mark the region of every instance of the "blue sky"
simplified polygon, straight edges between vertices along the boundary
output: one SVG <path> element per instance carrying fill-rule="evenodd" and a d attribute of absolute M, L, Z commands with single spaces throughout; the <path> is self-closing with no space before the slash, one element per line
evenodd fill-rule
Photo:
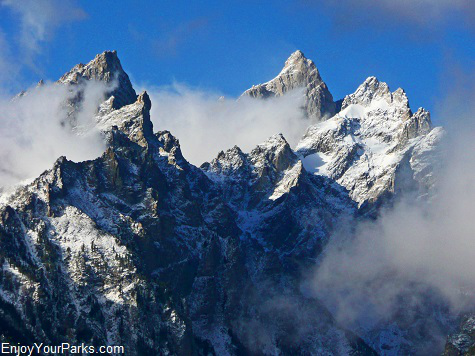
<path fill-rule="evenodd" d="M 124 67 L 135 83 L 142 87 L 166 85 L 176 81 L 207 90 L 219 91 L 228 96 L 236 96 L 252 85 L 266 81 L 277 75 L 290 53 L 299 48 L 309 58 L 313 59 L 336 99 L 352 92 L 367 77 L 373 75 L 388 83 L 393 90 L 400 86 L 407 90 L 413 109 L 423 105 L 437 114 L 437 101 L 450 86 L 454 75 L 464 76 L 473 75 L 475 52 L 475 3 L 471 0 L 405 0 L 398 2 L 382 0 L 375 5 L 371 0 L 311 1 L 118 1 L 0 0 L 0 78 L 11 92 L 28 86 L 42 78 L 54 80 L 79 62 L 87 62 L 96 54 L 107 49 L 116 49 Z"/>

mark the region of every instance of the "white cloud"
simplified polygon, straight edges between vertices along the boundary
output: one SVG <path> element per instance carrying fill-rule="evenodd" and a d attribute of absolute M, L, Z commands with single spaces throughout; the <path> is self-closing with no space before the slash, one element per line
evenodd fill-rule
<path fill-rule="evenodd" d="M 27 51 L 34 54 L 40 52 L 41 44 L 50 39 L 54 31 L 63 24 L 83 19 L 87 14 L 80 8 L 75 0 L 44 0 L 40 1 L 32 0 L 3 0 L 1 4 L 9 8 L 19 16 L 21 28 L 21 43 Z"/>
<path fill-rule="evenodd" d="M 330 309 L 339 321 L 353 327 L 370 328 L 381 322 L 394 321 L 403 312 L 406 318 L 419 317 L 429 330 L 430 323 L 438 324 L 434 315 L 422 315 L 420 311 L 431 307 L 433 313 L 436 305 L 450 307 L 454 316 L 458 311 L 473 310 L 475 293 L 475 192 L 475 113 L 473 83 L 470 90 L 447 90 L 450 94 L 444 104 L 448 127 L 447 145 L 443 146 L 444 162 L 442 171 L 437 175 L 438 183 L 435 196 L 429 201 L 402 200 L 395 207 L 383 212 L 376 222 L 359 223 L 353 231 L 349 228 L 335 233 L 323 256 L 312 283 L 314 292 Z M 442 334 L 438 342 L 444 343 L 446 335 Z M 415 326 L 416 322 L 412 320 L 410 325 Z"/>
<path fill-rule="evenodd" d="M 94 158 L 103 152 L 104 146 L 100 133 L 95 129 L 94 114 L 99 103 L 103 100 L 106 89 L 105 84 L 89 81 L 86 86 L 84 93 L 85 102 L 78 114 L 78 127 L 73 131 L 67 123 L 65 101 L 77 94 L 66 86 L 50 83 L 38 88 L 30 88 L 25 96 L 12 101 L 6 98 L 0 99 L 0 160 L 2 164 L 0 168 L 0 187 L 4 187 L 29 178 L 35 178 L 43 171 L 51 167 L 55 160 L 64 154 L 70 160 L 80 161 Z"/>
<path fill-rule="evenodd" d="M 153 103 L 151 115 L 155 130 L 168 130 L 179 139 L 185 158 L 197 165 L 216 157 L 218 152 L 237 145 L 244 151 L 250 150 L 273 134 L 282 133 L 290 144 L 295 144 L 302 135 L 311 122 L 304 118 L 301 108 L 303 101 L 303 94 L 298 90 L 283 97 L 264 100 L 258 100 L 250 98 L 232 99 L 220 98 L 220 94 L 192 89 L 181 84 L 176 84 L 171 87 L 158 88 L 147 90 L 150 94 Z"/>

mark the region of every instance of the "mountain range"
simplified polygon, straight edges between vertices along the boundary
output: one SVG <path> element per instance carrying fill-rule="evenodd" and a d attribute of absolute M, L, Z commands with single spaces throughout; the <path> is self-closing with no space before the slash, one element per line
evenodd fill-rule
<path fill-rule="evenodd" d="M 380 355 L 444 353 L 444 347 L 433 336 L 425 321 L 441 310 L 432 308 L 422 311 L 418 322 L 408 325 L 403 316 L 364 331 L 339 323 L 324 301 L 305 292 L 301 285 L 306 272 L 314 268 L 340 224 L 353 225 L 361 221 L 377 219 L 382 210 L 407 194 L 419 199 L 430 199 L 437 182 L 435 178 L 444 130 L 432 125 L 429 111 L 420 108 L 413 112 L 403 88 L 391 91 L 386 83 L 370 76 L 351 94 L 336 102 L 314 63 L 300 51 L 293 52 L 276 78 L 252 87 L 241 94 L 260 100 L 283 96 L 298 89 L 305 99 L 302 109 L 310 124 L 295 148 L 290 146 L 282 134 L 269 132 L 270 138 L 247 153 L 236 147 L 217 153 L 216 158 L 197 167 L 185 160 L 178 140 L 168 131 L 155 131 L 150 116 L 152 103 L 147 91 L 137 94 L 115 51 L 105 51 L 86 65 L 78 64 L 56 82 L 78 93 L 66 103 L 69 114 L 63 119 L 75 128 L 75 114 L 84 104 L 83 88 L 90 82 L 101 82 L 109 88 L 93 119 L 107 146 L 101 157 L 76 163 L 63 156 L 35 180 L 2 197 L 0 207 L 0 340 L 12 343 L 32 343 L 38 340 L 49 344 L 74 343 L 124 345 L 129 355 L 246 355 L 250 354 Z M 465 316 L 458 332 L 459 319 L 448 315 L 440 318 L 439 328 L 448 335 L 445 355 L 469 354 L 475 346 L 472 318 Z"/>

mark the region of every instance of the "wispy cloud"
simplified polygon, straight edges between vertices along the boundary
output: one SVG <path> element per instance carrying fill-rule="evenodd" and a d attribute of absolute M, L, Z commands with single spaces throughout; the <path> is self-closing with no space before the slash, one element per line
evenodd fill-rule
<path fill-rule="evenodd" d="M 444 21 L 448 17 L 456 14 L 466 18 L 466 19 L 473 20 L 475 6 L 472 0 L 401 0 L 397 1 L 387 0 L 373 1 L 361 0 L 356 2 L 364 6 L 378 8 L 385 12 L 388 15 L 396 16 L 420 23 L 428 24 L 433 21 Z"/>
<path fill-rule="evenodd" d="M 336 23 L 338 27 L 345 28 L 351 28 L 357 26 L 370 27 L 374 29 L 400 27 L 406 24 L 414 25 L 420 30 L 439 31 L 443 29 L 445 25 L 461 25 L 467 28 L 474 28 L 475 18 L 475 3 L 471 0 L 380 0 L 376 1 L 368 0 L 332 0 L 328 1 L 314 0 L 302 0 L 301 4 L 305 6 L 323 8 L 327 9 L 332 16 L 337 19 Z"/>
<path fill-rule="evenodd" d="M 158 38 L 154 40 L 152 45 L 159 56 L 173 56 L 177 54 L 180 47 L 182 45 L 187 41 L 192 39 L 196 35 L 203 32 L 206 28 L 208 24 L 208 19 L 203 17 L 179 24 L 178 26 L 164 33 Z"/>
<path fill-rule="evenodd" d="M 375 327 L 380 323 L 400 321 L 415 328 L 421 321 L 427 330 L 434 326 L 431 336 L 437 347 L 442 347 L 448 330 L 444 328 L 442 319 L 437 317 L 438 310 L 448 307 L 452 308 L 452 316 L 463 310 L 473 310 L 475 291 L 475 261 L 472 256 L 475 249 L 475 222 L 473 218 L 475 211 L 475 168 L 475 126 L 474 85 L 464 88 L 452 84 L 447 90 L 448 94 L 443 103 L 444 109 L 439 111 L 446 115 L 447 134 L 446 143 L 442 146 L 443 158 L 442 171 L 437 174 L 437 186 L 434 197 L 428 201 L 403 200 L 390 209 L 383 212 L 377 221 L 361 223 L 353 230 L 349 229 L 336 232 L 322 258 L 313 284 L 315 293 L 331 310 L 340 322 L 365 330 Z"/>
<path fill-rule="evenodd" d="M 9 11 L 19 20 L 15 21 L 18 25 L 8 30 L 8 38 L 4 33 L 5 29 L 0 25 L 0 92 L 17 92 L 25 87 L 22 78 L 26 71 L 31 71 L 41 76 L 42 69 L 38 62 L 48 42 L 52 40 L 56 31 L 61 27 L 67 24 L 84 19 L 87 15 L 85 11 L 78 5 L 76 0 L 0 0 L 0 14 Z"/>
<path fill-rule="evenodd" d="M 79 6 L 75 0 L 44 0 L 40 1 L 30 0 L 4 0 L 0 3 L 11 10 L 18 16 L 21 29 L 20 38 L 20 42 L 26 51 L 33 54 L 38 54 L 41 50 L 42 46 L 46 41 L 50 40 L 54 33 L 60 26 L 71 22 L 80 20 L 86 18 L 86 12 Z"/>
<path fill-rule="evenodd" d="M 23 180 L 36 177 L 44 170 L 50 168 L 56 159 L 63 155 L 72 160 L 79 161 L 95 158 L 103 152 L 104 146 L 101 134 L 95 127 L 94 115 L 100 102 L 104 100 L 105 94 L 109 89 L 102 83 L 90 81 L 85 85 L 84 90 L 81 94 L 84 100 L 76 116 L 77 125 L 73 128 L 68 124 L 66 100 L 76 97 L 79 87 L 68 87 L 64 85 L 49 83 L 39 87 L 31 87 L 24 96 L 13 100 L 9 98 L 0 98 L 0 124 L 1 128 L 0 133 L 0 188 L 15 184 Z"/>
<path fill-rule="evenodd" d="M 12 87 L 16 89 L 18 87 L 18 83 L 16 83 L 16 79 L 20 70 L 20 67 L 17 62 L 13 58 L 6 36 L 0 29 L 0 95 L 7 91 Z"/>
<path fill-rule="evenodd" d="M 169 57 L 173 57 L 179 54 L 180 50 L 189 43 L 196 40 L 200 36 L 206 33 L 209 25 L 209 18 L 205 17 L 199 17 L 187 21 L 176 23 L 172 23 L 167 20 L 160 21 L 157 29 L 151 29 L 149 28 L 145 31 L 139 29 L 133 24 L 129 24 L 128 29 L 131 35 L 136 41 L 145 42 L 150 49 L 152 50 L 154 55 L 165 58 Z"/>
<path fill-rule="evenodd" d="M 198 165 L 215 157 L 220 150 L 225 150 L 237 145 L 246 152 L 250 150 L 273 134 L 282 133 L 291 144 L 295 144 L 311 123 L 308 119 L 304 118 L 302 107 L 303 103 L 303 94 L 298 90 L 283 97 L 264 100 L 260 100 L 244 97 L 238 101 L 234 98 L 225 98 L 216 93 L 191 88 L 181 84 L 175 84 L 170 87 L 161 87 L 153 89 L 147 88 L 153 102 L 151 115 L 155 130 L 170 130 L 180 141 L 184 155 L 191 162 Z"/>

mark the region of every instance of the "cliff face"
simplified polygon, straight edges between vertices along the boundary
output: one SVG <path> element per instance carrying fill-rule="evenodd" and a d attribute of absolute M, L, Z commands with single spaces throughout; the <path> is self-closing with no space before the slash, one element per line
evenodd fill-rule
<path fill-rule="evenodd" d="M 322 121 L 334 115 L 336 111 L 336 105 L 330 92 L 326 84 L 322 79 L 318 70 L 312 60 L 307 59 L 301 51 L 295 51 L 287 60 L 282 70 L 277 77 L 268 82 L 262 84 L 256 85 L 246 91 L 241 95 L 257 98 L 266 98 L 276 96 L 281 96 L 298 89 L 302 89 L 304 97 L 304 107 L 303 109 L 306 113 L 307 117 L 313 121 Z"/>
<path fill-rule="evenodd" d="M 94 160 L 76 163 L 62 157 L 38 178 L 1 201 L 0 208 L 0 332 L 2 340 L 14 343 L 41 340 L 48 344 L 75 343 L 125 345 L 128 354 L 341 354 L 370 355 L 375 353 L 369 343 L 337 323 L 321 302 L 303 292 L 301 287 L 302 273 L 314 265 L 335 227 L 343 220 L 351 223 L 365 207 L 388 198 L 401 190 L 411 189 L 421 192 L 431 185 L 431 164 L 442 130 L 431 127 L 429 114 L 422 109 L 413 114 L 403 91 L 390 92 L 386 84 L 370 78 L 342 103 L 342 111 L 327 120 L 310 127 L 294 152 L 282 135 L 275 135 L 246 154 L 236 146 L 198 168 L 187 162 L 180 149 L 179 141 L 168 131 L 154 132 L 150 117 L 151 102 L 146 92 L 137 96 L 115 52 L 105 52 L 86 65 L 78 65 L 60 79 L 58 85 L 79 86 L 90 80 L 114 84 L 96 113 L 95 121 L 107 144 L 106 152 Z M 315 65 L 298 51 L 291 56 L 277 79 L 244 92 L 253 97 L 279 96 L 299 87 L 305 88 L 307 114 L 320 120 L 335 113 L 335 104 Z M 80 95 L 72 105 L 81 105 Z"/>
<path fill-rule="evenodd" d="M 439 127 L 432 128 L 429 112 L 421 108 L 413 114 L 409 106 L 408 98 L 402 89 L 391 92 L 386 83 L 378 81 L 375 77 L 370 77 L 352 94 L 345 97 L 341 110 L 338 114 L 323 123 L 310 126 L 295 150 L 301 156 L 306 168 L 318 174 L 329 177 L 350 191 L 350 196 L 361 206 L 367 203 L 373 204 L 389 193 L 406 192 L 416 189 L 419 194 L 425 194 L 432 185 L 430 170 L 426 169 L 435 162 L 437 153 L 436 147 L 443 135 L 443 129 Z"/>

